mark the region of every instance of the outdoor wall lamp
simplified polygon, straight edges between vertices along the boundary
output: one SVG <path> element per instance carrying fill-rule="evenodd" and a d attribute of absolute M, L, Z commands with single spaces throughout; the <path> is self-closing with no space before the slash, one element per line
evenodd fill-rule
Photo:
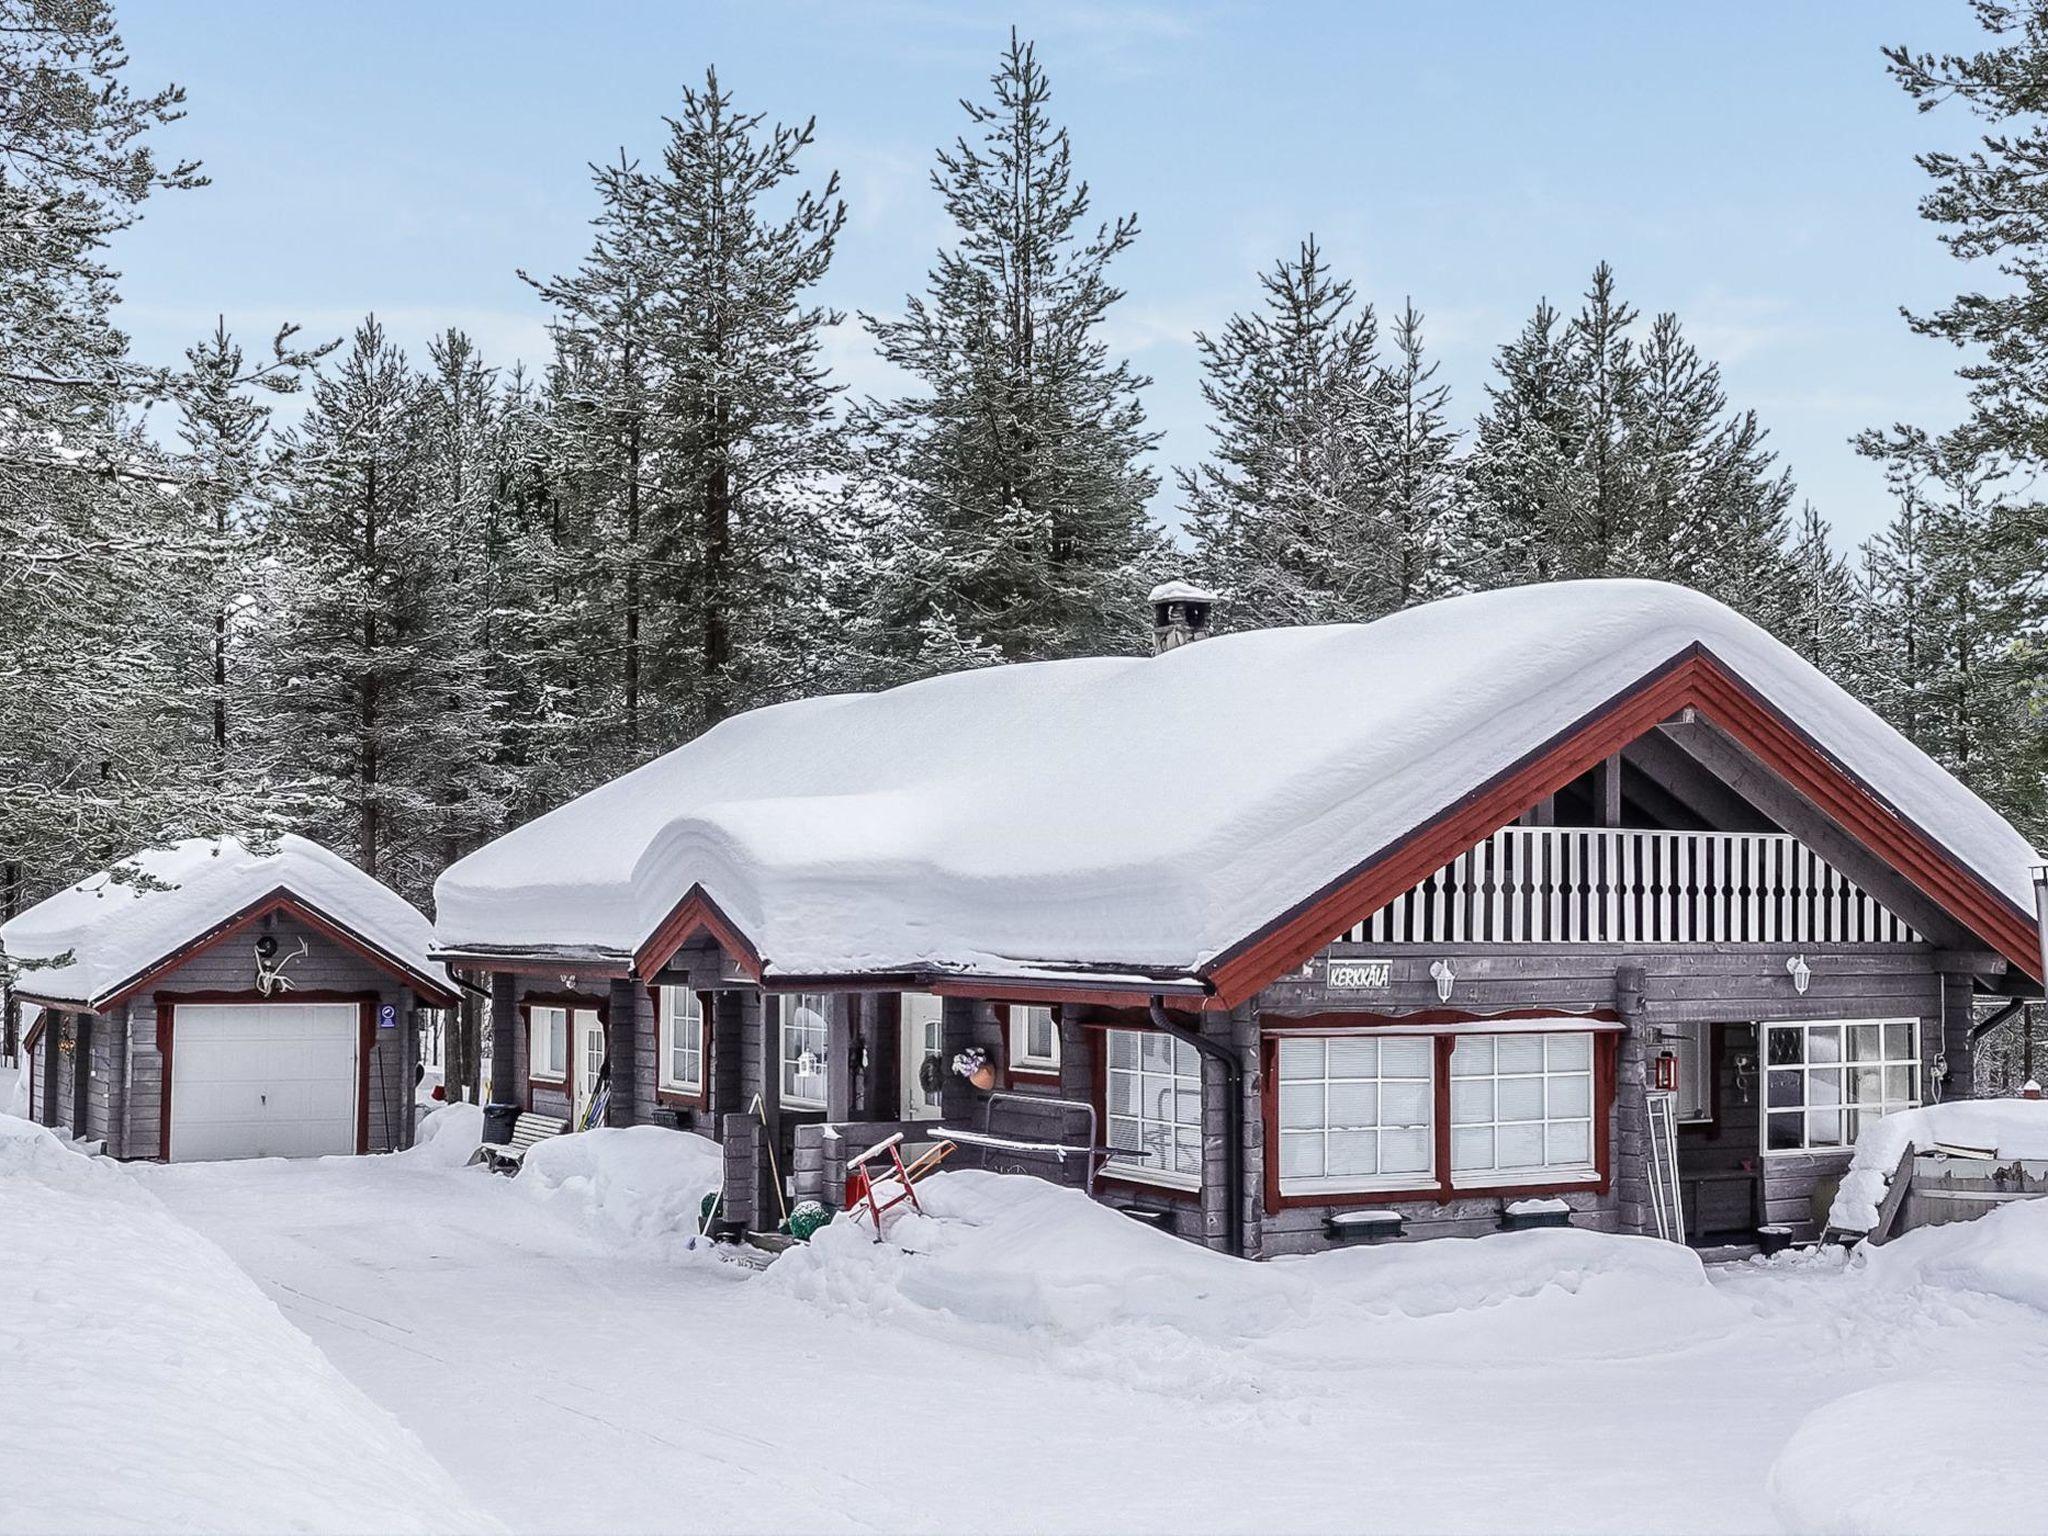
<path fill-rule="evenodd" d="M 1791 976 L 1796 993 L 1802 996 L 1808 991 L 1812 973 L 1810 967 L 1803 956 L 1795 955 L 1786 962 L 1786 970 Z"/>
<path fill-rule="evenodd" d="M 1439 1002 L 1449 1003 L 1456 978 L 1455 971 L 1448 960 L 1438 960 L 1431 963 L 1429 974 L 1435 982 Z"/>

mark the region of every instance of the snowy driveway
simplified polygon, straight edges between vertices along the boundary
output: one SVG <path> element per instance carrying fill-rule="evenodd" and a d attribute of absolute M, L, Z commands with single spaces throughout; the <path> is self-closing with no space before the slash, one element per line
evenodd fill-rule
<path fill-rule="evenodd" d="M 514 1182 L 400 1157 L 151 1168 L 138 1173 L 176 1213 L 221 1244 L 348 1377 L 418 1436 L 478 1504 L 518 1531 L 622 1530 L 1775 1529 L 1770 1469 L 1810 1409 L 1860 1389 L 1930 1373 L 2007 1378 L 2048 1372 L 2048 1322 L 2038 1310 L 1982 1296 L 1870 1287 L 1815 1264 L 1719 1277 L 1715 1286 L 1661 1289 L 1654 1278 L 1391 1319 L 1318 1348 L 1313 1333 L 1275 1338 L 1255 1311 L 1234 1313 L 1259 1345 L 1121 1318 L 1072 1347 L 1021 1311 L 1013 1328 L 991 1325 L 974 1296 L 895 1302 L 860 1290 L 858 1265 L 782 1285 L 711 1258 L 620 1240 L 563 1191 L 548 1200 Z M 1417 1293 L 1448 1309 L 1459 1301 L 1420 1263 Z M 907 1273 L 939 1283 L 944 1268 L 912 1257 Z M 1214 1306 L 1259 1305 L 1256 1288 Z"/>

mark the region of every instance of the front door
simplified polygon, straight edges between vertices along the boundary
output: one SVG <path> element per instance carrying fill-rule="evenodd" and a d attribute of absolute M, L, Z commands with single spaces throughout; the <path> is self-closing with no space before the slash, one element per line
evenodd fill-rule
<path fill-rule="evenodd" d="M 591 1104 L 597 1093 L 606 1055 L 603 1021 L 594 1009 L 576 1009 L 571 1011 L 572 1056 L 574 1069 L 573 1123 L 578 1130 L 584 1128 Z"/>
<path fill-rule="evenodd" d="M 900 1100 L 905 1120 L 935 1120 L 941 1117 L 941 1091 L 944 1073 L 942 1003 L 938 997 L 921 993 L 904 993 L 901 997 L 901 1019 L 899 1041 L 901 1072 Z"/>

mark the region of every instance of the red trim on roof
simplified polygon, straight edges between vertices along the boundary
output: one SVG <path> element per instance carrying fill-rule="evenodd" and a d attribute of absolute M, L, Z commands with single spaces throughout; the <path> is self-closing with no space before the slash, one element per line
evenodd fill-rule
<path fill-rule="evenodd" d="M 635 953 L 633 963 L 634 974 L 649 979 L 666 966 L 683 945 L 701 933 L 708 936 L 724 950 L 750 979 L 760 981 L 765 964 L 755 947 L 700 885 L 694 883 Z"/>
<path fill-rule="evenodd" d="M 458 1001 L 455 991 L 388 953 L 281 886 L 184 943 L 135 976 L 90 1003 L 93 1011 L 104 1011 L 132 999 L 175 968 L 268 915 L 281 912 L 291 916 L 413 991 L 427 1006 L 452 1007 Z"/>
<path fill-rule="evenodd" d="M 2030 977 L 2040 968 L 2033 919 L 1968 869 L 1703 647 L 1688 647 L 1449 808 L 1228 949 L 1201 970 L 1227 1008 L 1304 963 L 1333 939 L 1538 802 L 1685 708 L 1695 708 L 1946 911 Z"/>

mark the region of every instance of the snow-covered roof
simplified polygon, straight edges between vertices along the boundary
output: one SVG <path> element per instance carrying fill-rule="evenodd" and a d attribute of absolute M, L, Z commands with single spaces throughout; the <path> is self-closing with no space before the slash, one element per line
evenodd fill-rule
<path fill-rule="evenodd" d="M 115 869 L 144 877 L 138 881 L 107 871 L 82 880 L 0 925 L 0 951 L 18 962 L 47 962 L 70 956 L 64 964 L 31 965 L 18 980 L 22 990 L 37 996 L 93 1006 L 104 1002 L 167 958 L 279 890 L 392 963 L 394 968 L 443 990 L 453 990 L 446 968 L 429 956 L 432 926 L 421 912 L 346 860 L 305 838 L 286 833 L 269 854 L 257 855 L 236 839 L 190 839 L 139 853 Z"/>
<path fill-rule="evenodd" d="M 1688 648 L 1702 646 L 2022 913 L 2030 907 L 2029 846 L 2011 825 L 1867 708 L 1750 621 L 1695 591 L 1651 581 L 1603 581 L 1530 586 L 1436 601 L 1363 626 L 1300 627 L 1220 635 L 1155 657 L 1017 664 L 939 677 L 876 694 L 819 698 L 755 710 L 507 835 L 450 867 L 436 887 L 438 941 L 448 953 L 582 946 L 631 955 L 695 885 L 750 939 L 772 975 L 850 974 L 923 967 L 1010 975 L 1029 965 L 1191 972 L 1450 807 Z"/>
<path fill-rule="evenodd" d="M 1220 601 L 1217 594 L 1185 580 L 1177 578 L 1157 585 L 1150 592 L 1148 601 L 1153 604 L 1182 601 L 1212 603 Z"/>

